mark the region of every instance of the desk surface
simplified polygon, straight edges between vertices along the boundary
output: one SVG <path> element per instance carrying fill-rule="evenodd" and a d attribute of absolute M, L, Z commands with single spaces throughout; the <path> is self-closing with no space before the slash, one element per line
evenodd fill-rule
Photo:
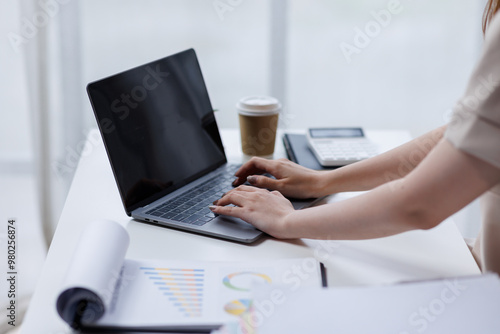
<path fill-rule="evenodd" d="M 326 264 L 329 286 L 385 284 L 401 281 L 476 274 L 480 272 L 454 223 L 449 219 L 430 231 L 413 231 L 386 238 L 361 241 L 318 241 L 305 239 L 281 241 L 266 236 L 251 246 L 145 224 L 132 220 L 125 214 L 105 151 L 97 131 L 93 130 L 89 135 L 90 153 L 82 157 L 77 170 L 39 281 L 23 325 L 23 334 L 36 333 L 59 334 L 72 332 L 57 314 L 55 307 L 57 296 L 80 234 L 88 222 L 98 219 L 110 219 L 122 223 L 132 237 L 126 258 L 145 259 L 167 259 L 243 261 L 249 259 L 273 259 L 314 256 Z M 367 136 L 379 144 L 384 151 L 411 139 L 407 131 L 367 131 Z M 233 162 L 242 160 L 238 131 L 234 130 L 223 130 L 222 135 L 228 159 Z M 327 201 L 337 201 L 356 195 L 343 193 L 331 196 Z M 277 140 L 276 158 L 286 156 L 281 141 Z"/>

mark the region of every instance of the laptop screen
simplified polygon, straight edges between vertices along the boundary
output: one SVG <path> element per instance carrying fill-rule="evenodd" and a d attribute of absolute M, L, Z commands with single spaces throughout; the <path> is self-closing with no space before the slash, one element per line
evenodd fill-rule
<path fill-rule="evenodd" d="M 177 189 L 224 164 L 226 160 L 223 147 L 211 104 L 198 61 L 194 50 L 190 49 L 182 52 L 89 84 L 87 89 L 106 148 L 125 208 L 128 213 Z"/>

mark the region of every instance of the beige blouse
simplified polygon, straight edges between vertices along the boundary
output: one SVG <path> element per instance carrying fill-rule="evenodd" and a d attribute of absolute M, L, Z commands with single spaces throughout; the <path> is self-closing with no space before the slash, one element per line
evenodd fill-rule
<path fill-rule="evenodd" d="M 470 80 L 465 94 L 455 106 L 453 116 L 444 137 L 451 142 L 455 147 L 479 158 L 498 168 L 500 174 L 500 14 L 494 17 L 486 33 L 483 54 Z M 483 271 L 493 271 L 500 274 L 500 183 L 481 197 L 482 231 L 473 250 L 480 255 Z"/>

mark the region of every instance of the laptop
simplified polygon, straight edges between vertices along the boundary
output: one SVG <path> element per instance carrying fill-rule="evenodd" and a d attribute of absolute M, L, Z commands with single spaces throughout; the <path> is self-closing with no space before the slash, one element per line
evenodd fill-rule
<path fill-rule="evenodd" d="M 167 57 L 88 84 L 87 90 L 126 213 L 139 221 L 165 227 L 169 227 L 250 244 L 264 233 L 240 219 L 214 215 L 207 206 L 233 188 L 234 174 L 239 166 L 228 163 L 212 107 L 195 51 L 190 49 Z M 312 201 L 293 201 L 295 208 L 308 206 Z"/>

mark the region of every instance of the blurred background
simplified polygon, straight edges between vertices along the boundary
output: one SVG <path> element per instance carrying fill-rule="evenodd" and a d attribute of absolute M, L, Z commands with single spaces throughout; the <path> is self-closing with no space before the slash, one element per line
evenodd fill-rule
<path fill-rule="evenodd" d="M 0 0 L 0 100 L 2 104 L 0 128 L 0 239 L 4 250 L 7 219 L 15 218 L 18 224 L 20 293 L 28 297 L 34 288 L 46 254 L 47 245 L 55 229 L 80 156 L 90 149 L 84 145 L 86 134 L 96 125 L 85 90 L 86 83 L 189 48 L 196 49 L 220 128 L 239 127 L 234 105 L 240 97 L 256 94 L 272 95 L 280 99 L 286 110 L 279 127 L 289 129 L 317 126 L 360 126 L 371 129 L 408 129 L 414 137 L 446 123 L 451 109 L 464 90 L 469 76 L 480 53 L 482 43 L 481 18 L 486 0 L 418 0 L 135 0 Z M 457 216 L 457 223 L 464 236 L 474 237 L 480 222 L 476 203 Z"/>

